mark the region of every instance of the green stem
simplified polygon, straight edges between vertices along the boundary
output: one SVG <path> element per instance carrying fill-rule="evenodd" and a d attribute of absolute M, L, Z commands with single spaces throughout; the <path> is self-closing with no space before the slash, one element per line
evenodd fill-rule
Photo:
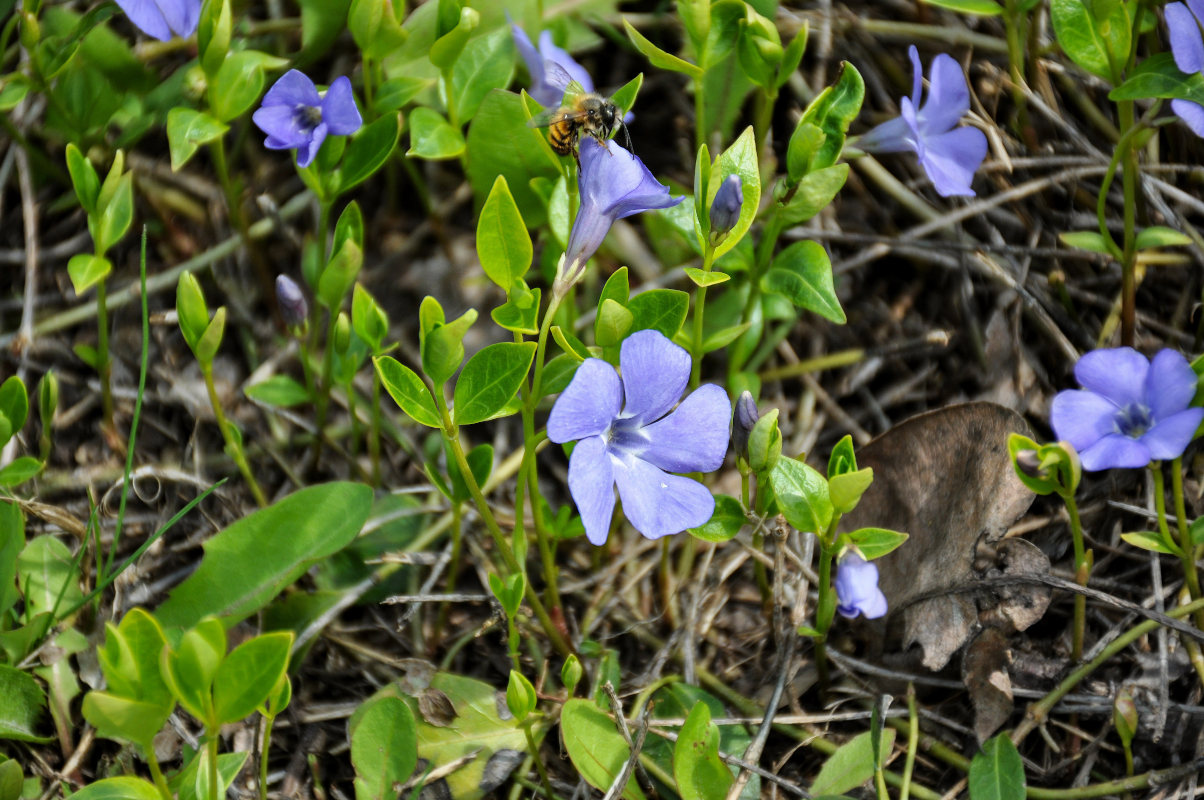
<path fill-rule="evenodd" d="M 528 751 L 532 755 L 541 783 L 548 798 L 553 798 L 557 797 L 552 787 L 543 759 L 539 756 L 538 745 L 532 732 L 529 718 L 520 725 L 523 729 L 528 746 Z"/>
<path fill-rule="evenodd" d="M 262 508 L 268 505 L 267 499 L 251 471 L 241 444 L 230 433 L 229 425 L 215 387 L 212 364 L 201 364 L 204 379 L 214 415 L 228 452 L 246 481 L 258 505 Z"/>
<path fill-rule="evenodd" d="M 207 731 L 209 735 L 206 744 L 208 756 L 209 794 L 210 800 L 218 800 L 219 796 L 218 758 L 219 754 L 218 741 L 219 729 L 215 726 Z"/>
<path fill-rule="evenodd" d="M 832 621 L 835 605 L 832 601 L 831 595 L 833 591 L 831 575 L 832 553 L 821 541 L 817 590 L 816 629 L 820 635 L 815 640 L 816 665 L 820 690 L 826 693 L 829 679 L 826 652 L 826 636 Z"/>
<path fill-rule="evenodd" d="M 1017 126 L 1023 138 L 1028 139 L 1028 121 L 1026 99 L 1023 88 L 1026 82 L 1025 73 L 1025 62 L 1024 33 L 1025 13 L 1019 9 L 1017 0 L 1007 0 L 1004 18 L 1006 33 L 1010 76 L 1012 85 L 1011 92 L 1015 109 Z"/>
<path fill-rule="evenodd" d="M 371 424 L 368 441 L 368 447 L 370 455 L 372 480 L 375 486 L 380 486 L 382 478 L 380 465 L 381 457 L 380 439 L 382 406 L 381 397 L 382 384 L 378 372 L 373 368 L 373 384 L 372 395 Z"/>
<path fill-rule="evenodd" d="M 1187 524 L 1183 490 L 1181 456 L 1171 461 L 1172 475 L 1172 493 L 1176 517 L 1178 540 L 1181 551 L 1180 557 L 1188 590 L 1193 601 L 1201 598 L 1201 589 L 1198 572 L 1195 561 L 1195 547 Z M 1155 487 L 1160 497 L 1162 493 L 1162 472 L 1160 466 L 1156 471 Z M 1156 505 L 1163 530 L 1163 535 L 1167 536 L 1164 510 Z M 1195 616 L 1195 623 L 1198 628 L 1204 629 L 1204 610 Z"/>
<path fill-rule="evenodd" d="M 701 359 L 702 361 L 704 310 L 707 286 L 700 285 L 696 287 L 696 295 L 694 307 L 693 332 L 693 343 L 691 349 L 691 357 L 692 361 L 689 386 L 691 390 L 698 386 L 700 379 Z M 704 273 L 709 275 L 713 269 L 714 255 L 714 246 L 708 241 L 704 246 L 702 269 Z"/>
<path fill-rule="evenodd" d="M 103 279 L 97 283 L 97 321 L 98 329 L 97 352 L 97 369 L 101 387 L 103 420 L 108 429 L 115 432 L 114 409 L 111 382 L 112 365 L 109 344 L 109 327 L 107 311 L 107 281 Z"/>
<path fill-rule="evenodd" d="M 1090 563 L 1084 546 L 1081 522 L 1076 502 L 1072 493 L 1063 495 L 1069 516 L 1073 547 L 1076 582 L 1083 586 L 1087 585 L 1090 569 Z M 1085 624 L 1085 595 L 1075 593 L 1074 602 L 1074 613 L 1072 633 L 1072 659 L 1076 662 L 1081 660 L 1083 647 Z"/>
<path fill-rule="evenodd" d="M 918 751 L 919 735 L 919 726 L 918 713 L 914 685 L 909 682 L 907 693 L 908 716 L 907 727 L 908 740 L 904 766 L 902 776 L 902 783 L 899 794 L 899 800 L 908 800 L 909 796 L 916 755 Z"/>
<path fill-rule="evenodd" d="M 1136 273 L 1136 219 L 1138 164 L 1137 153 L 1130 138 L 1124 146 L 1122 182 L 1123 194 L 1123 239 L 1121 333 L 1121 346 L 1133 346 L 1135 330 Z M 1134 129 L 1134 100 L 1117 103 L 1122 132 Z"/>
<path fill-rule="evenodd" d="M 153 781 L 163 800 L 173 800 L 173 796 L 163 774 L 152 744 L 149 744 L 142 749 L 152 776 Z"/>
<path fill-rule="evenodd" d="M 264 730 L 261 743 L 260 760 L 260 768 L 258 786 L 259 800 L 267 800 L 267 793 L 269 766 L 268 754 L 274 715 L 264 715 Z"/>

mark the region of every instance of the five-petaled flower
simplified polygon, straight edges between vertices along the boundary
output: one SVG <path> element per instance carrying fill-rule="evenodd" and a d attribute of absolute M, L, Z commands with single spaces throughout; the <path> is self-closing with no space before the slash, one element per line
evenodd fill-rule
<path fill-rule="evenodd" d="M 604 145 L 591 137 L 584 137 L 579 145 L 581 167 L 578 178 L 581 205 L 571 231 L 564 261 L 554 289 L 561 295 L 580 278 L 586 263 L 601 244 L 613 223 L 617 220 L 643 211 L 672 207 L 682 201 L 685 197 L 671 197 L 668 187 L 658 182 L 640 159 L 612 140 L 607 140 Z"/>
<path fill-rule="evenodd" d="M 162 41 L 167 41 L 176 36 L 183 37 L 191 36 L 198 28 L 201 0 L 116 0 L 117 4 L 140 30 L 149 36 Z"/>
<path fill-rule="evenodd" d="M 1152 460 L 1172 459 L 1181 456 L 1204 416 L 1204 408 L 1189 407 L 1197 389 L 1197 376 L 1183 355 L 1170 349 L 1162 349 L 1151 361 L 1131 347 L 1094 350 L 1080 357 L 1073 372 L 1084 389 L 1061 391 L 1053 400 L 1050 417 L 1051 425 L 1058 439 L 1067 441 L 1078 451 L 1083 469 L 1093 471 L 1115 468 L 1143 468 Z"/>
<path fill-rule="evenodd" d="M 715 509 L 713 495 L 699 482 L 670 473 L 715 471 L 722 465 L 729 440 L 731 405 L 723 389 L 710 383 L 699 387 L 671 411 L 688 383 L 691 363 L 689 353 L 656 330 L 643 330 L 630 335 L 620 346 L 621 378 L 610 364 L 598 358 L 586 359 L 555 403 L 547 424 L 548 439 L 556 443 L 577 442 L 570 459 L 568 483 L 590 541 L 598 546 L 606 542 L 612 517 L 616 484 L 627 520 L 645 537 L 654 539 L 707 523 Z"/>
<path fill-rule="evenodd" d="M 546 108 L 560 105 L 569 83 L 574 81 L 579 84 L 584 92 L 594 92 L 594 84 L 587 71 L 564 50 L 553 43 L 550 31 L 545 30 L 540 33 L 538 50 L 532 43 L 525 31 L 515 23 L 511 22 L 512 37 L 532 79 L 528 93 L 535 101 Z"/>
<path fill-rule="evenodd" d="M 1204 0 L 1187 0 L 1187 2 L 1169 2 L 1164 8 L 1172 55 L 1179 70 L 1189 75 L 1204 72 L 1204 38 L 1201 33 L 1201 26 L 1204 22 Z M 1198 136 L 1204 137 L 1204 106 L 1194 102 L 1177 98 L 1171 100 L 1172 111 Z"/>
<path fill-rule="evenodd" d="M 970 127 L 954 127 L 969 108 L 969 90 L 964 74 L 955 60 L 946 54 L 938 54 L 932 62 L 928 98 L 921 106 L 922 68 L 917 48 L 913 45 L 908 50 L 913 66 L 913 96 L 900 99 L 900 117 L 884 122 L 857 140 L 856 146 L 863 151 L 883 153 L 914 151 L 937 191 L 943 197 L 976 194 L 970 186 L 973 175 L 985 157 L 987 150 L 987 139 L 981 131 Z"/>
<path fill-rule="evenodd" d="M 253 121 L 267 135 L 265 146 L 270 149 L 297 149 L 297 166 L 304 168 L 312 162 L 327 135 L 351 135 L 361 127 L 362 119 L 353 95 L 350 81 L 345 75 L 335 79 L 325 93 L 319 93 L 313 82 L 300 71 L 290 70 L 275 83 L 264 96 L 261 107 L 253 113 Z"/>
<path fill-rule="evenodd" d="M 839 562 L 834 583 L 838 600 L 837 611 L 846 618 L 854 618 L 860 613 L 868 619 L 878 619 L 887 613 L 887 600 L 878 586 L 879 571 L 876 565 L 867 561 L 856 550 L 848 550 Z"/>

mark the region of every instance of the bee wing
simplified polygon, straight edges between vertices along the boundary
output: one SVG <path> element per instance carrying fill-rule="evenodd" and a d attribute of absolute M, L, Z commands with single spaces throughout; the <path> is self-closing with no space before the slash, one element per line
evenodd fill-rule
<path fill-rule="evenodd" d="M 574 111 L 561 107 L 547 110 L 531 118 L 527 123 L 528 127 L 537 128 L 549 126 L 556 122 L 563 120 L 568 121 L 573 121 L 581 119 L 586 116 L 586 112 Z"/>
<path fill-rule="evenodd" d="M 577 83 L 578 91 L 583 91 L 580 86 L 563 67 L 554 61 L 549 60 L 545 60 L 544 65 L 546 83 L 558 90 L 563 92 L 568 91 L 570 86 Z"/>

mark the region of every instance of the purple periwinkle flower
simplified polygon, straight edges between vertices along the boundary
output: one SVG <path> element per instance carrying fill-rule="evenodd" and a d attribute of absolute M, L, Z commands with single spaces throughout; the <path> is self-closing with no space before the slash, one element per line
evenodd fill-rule
<path fill-rule="evenodd" d="M 877 566 L 867 561 L 856 551 L 848 550 L 838 563 L 834 584 L 838 599 L 837 612 L 847 618 L 853 618 L 860 614 L 869 619 L 878 619 L 887 613 L 887 600 L 878 586 L 879 572 Z"/>
<path fill-rule="evenodd" d="M 653 539 L 705 524 L 714 512 L 714 497 L 697 481 L 669 473 L 713 471 L 722 465 L 728 444 L 731 405 L 723 389 L 710 383 L 699 387 L 671 411 L 686 387 L 691 367 L 690 355 L 657 330 L 641 330 L 624 339 L 620 349 L 621 378 L 609 363 L 595 358 L 585 360 L 554 405 L 547 424 L 548 439 L 556 443 L 577 442 L 570 459 L 568 480 L 570 492 L 581 516 L 588 539 L 597 546 L 606 543 L 613 512 L 615 484 L 627 518 L 643 536 Z"/>
<path fill-rule="evenodd" d="M 601 244 L 615 220 L 645 211 L 671 207 L 681 202 L 685 197 L 671 197 L 668 187 L 658 182 L 640 159 L 612 140 L 607 140 L 604 145 L 591 137 L 583 137 L 579 143 L 580 167 L 578 178 L 581 205 L 571 230 L 561 276 L 557 278 L 556 290 L 562 293 L 575 283 L 583 272 L 586 263 Z"/>
<path fill-rule="evenodd" d="M 1061 391 L 1053 400 L 1049 420 L 1057 438 L 1068 442 L 1078 451 L 1083 469 L 1093 471 L 1115 468 L 1137 468 L 1146 466 L 1151 460 L 1173 459 L 1182 455 L 1204 416 L 1204 408 L 1189 407 L 1197 389 L 1197 376 L 1182 353 L 1168 349 L 1160 350 L 1151 361 L 1131 347 L 1094 350 L 1081 357 L 1074 367 L 1075 376 L 1084 389 Z"/>
<path fill-rule="evenodd" d="M 1164 10 L 1173 58 L 1179 70 L 1189 75 L 1204 72 L 1204 38 L 1201 33 L 1201 25 L 1204 21 L 1204 0 L 1187 0 L 1187 2 L 1173 2 L 1166 5 Z M 1175 114 L 1198 136 L 1204 137 L 1204 106 L 1187 100 L 1171 99 L 1171 107 Z"/>
<path fill-rule="evenodd" d="M 528 94 L 545 108 L 559 106 L 569 84 L 575 80 L 585 92 L 594 92 L 594 84 L 587 71 L 564 50 L 553 43 L 550 31 L 545 30 L 540 33 L 538 50 L 523 29 L 511 21 L 512 37 L 530 75 L 531 83 Z"/>
<path fill-rule="evenodd" d="M 908 50 L 913 66 L 913 95 L 900 100 L 901 116 L 877 126 L 859 139 L 855 145 L 863 151 L 883 153 L 914 151 L 937 191 L 943 197 L 975 194 L 970 184 L 987 151 L 987 140 L 982 131 L 969 127 L 954 127 L 969 108 L 969 89 L 961 68 L 953 58 L 945 54 L 938 54 L 932 62 L 928 98 L 921 106 L 922 68 L 917 48 L 913 45 Z"/>
<path fill-rule="evenodd" d="M 195 33 L 198 26 L 201 0 L 116 0 L 117 4 L 142 32 L 158 40 L 167 41 L 176 36 L 187 37 Z"/>
<path fill-rule="evenodd" d="M 308 305 L 305 297 L 301 289 L 296 282 L 284 274 L 279 274 L 276 280 L 275 286 L 278 303 L 282 317 L 287 326 L 300 326 L 308 319 Z"/>
<path fill-rule="evenodd" d="M 734 411 L 732 435 L 732 445 L 735 453 L 746 460 L 748 459 L 748 447 L 750 435 L 760 417 L 758 407 L 750 391 L 745 390 L 737 398 Z"/>
<path fill-rule="evenodd" d="M 742 186 L 742 180 L 739 174 L 733 173 L 726 178 L 716 193 L 711 206 L 709 219 L 712 236 L 722 236 L 729 232 L 735 225 L 739 219 L 744 200 Z"/>
<path fill-rule="evenodd" d="M 313 82 L 301 72 L 294 69 L 282 76 L 265 94 L 260 108 L 253 113 L 253 121 L 266 134 L 265 147 L 278 150 L 297 149 L 297 166 L 304 168 L 312 162 L 328 134 L 347 135 L 355 133 L 361 127 L 362 119 L 353 95 L 350 80 L 345 76 L 336 77 L 325 93 L 319 93 Z"/>

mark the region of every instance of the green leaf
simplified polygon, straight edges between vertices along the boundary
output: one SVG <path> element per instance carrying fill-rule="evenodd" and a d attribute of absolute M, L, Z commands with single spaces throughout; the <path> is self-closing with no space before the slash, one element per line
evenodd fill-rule
<path fill-rule="evenodd" d="M 812 311 L 829 320 L 843 325 L 847 320 L 834 289 L 830 258 L 822 245 L 809 239 L 789 245 L 776 256 L 762 282 L 762 290 L 783 295 L 797 307 Z"/>
<path fill-rule="evenodd" d="M 348 8 L 350 0 L 297 0 L 301 10 L 301 38 L 302 50 L 298 61 L 306 62 L 323 55 L 346 26 L 348 19 Z"/>
<path fill-rule="evenodd" d="M 779 205 L 780 224 L 788 227 L 808 221 L 830 204 L 847 180 L 849 164 L 841 163 L 821 168 L 814 169 L 805 174 L 794 188 L 794 194 L 785 205 Z M 786 188 L 786 183 L 778 183 L 778 189 Z"/>
<path fill-rule="evenodd" d="M 342 164 L 335 174 L 334 185 L 334 194 L 341 194 L 360 184 L 383 166 L 396 146 L 400 132 L 400 121 L 397 113 L 388 113 L 360 130 L 347 145 Z"/>
<path fill-rule="evenodd" d="M 170 597 L 156 612 L 163 625 L 188 626 L 210 614 L 217 614 L 231 624 L 259 610 L 317 562 L 338 552 L 356 537 L 368 516 L 373 491 L 364 484 L 337 482 L 308 487 L 237 521 L 208 540 L 203 546 L 205 553 L 199 568 L 172 592 Z"/>
<path fill-rule="evenodd" d="M 1162 247 L 1191 245 L 1192 241 L 1188 236 L 1174 229 L 1163 226 L 1151 226 L 1140 231 L 1136 236 L 1135 248 L 1139 250 Z"/>
<path fill-rule="evenodd" d="M 366 289 L 358 282 L 353 289 L 352 316 L 352 326 L 356 334 L 368 347 L 373 354 L 379 352 L 388 333 L 388 319 L 383 309 Z"/>
<path fill-rule="evenodd" d="M 229 127 L 209 114 L 184 107 L 174 107 L 167 113 L 166 128 L 170 152 L 172 170 L 177 171 L 189 161 L 200 146 L 218 140 L 228 131 Z"/>
<path fill-rule="evenodd" d="M 723 283 L 729 280 L 731 276 L 725 273 L 716 271 L 707 272 L 699 268 L 693 267 L 685 267 L 684 270 L 687 275 L 696 286 L 703 287 L 708 287 Z"/>
<path fill-rule="evenodd" d="M 441 428 L 440 416 L 428 387 L 416 373 L 390 356 L 381 356 L 374 359 L 375 367 L 384 387 L 403 412 L 416 422 L 431 428 Z"/>
<path fill-rule="evenodd" d="M 163 678 L 176 700 L 191 714 L 209 726 L 216 726 L 217 721 L 214 715 L 211 688 L 218 669 L 226 653 L 227 640 L 222 623 L 212 616 L 204 619 L 183 634 L 176 648 L 166 647 L 160 656 L 160 670 Z"/>
<path fill-rule="evenodd" d="M 731 146 L 720 155 L 711 169 L 706 206 L 708 210 L 721 186 L 729 175 L 736 174 L 740 176 L 743 186 L 743 202 L 740 215 L 736 223 L 714 250 L 714 259 L 719 258 L 734 247 L 747 233 L 758 210 L 761 194 L 761 182 L 754 129 L 750 125 Z"/>
<path fill-rule="evenodd" d="M 177 287 L 176 308 L 179 325 L 186 342 L 195 353 L 198 343 L 210 324 L 209 312 L 199 283 L 192 273 L 185 271 L 179 277 Z"/>
<path fill-rule="evenodd" d="M 294 379 L 285 375 L 275 375 L 267 379 L 247 387 L 245 393 L 248 398 L 263 404 L 279 408 L 288 408 L 306 403 L 311 399 L 308 390 Z"/>
<path fill-rule="evenodd" d="M 253 106 L 262 95 L 265 82 L 265 70 L 282 68 L 288 65 L 288 61 L 254 50 L 232 52 L 226 57 L 209 86 L 210 109 L 219 122 L 226 123 L 239 117 Z"/>
<path fill-rule="evenodd" d="M 891 552 L 904 543 L 908 538 L 908 534 L 886 529 L 867 527 L 846 534 L 849 540 L 857 545 L 866 560 L 872 560 L 883 556 Z"/>
<path fill-rule="evenodd" d="M 1109 93 L 1109 98 L 1115 101 L 1157 98 L 1170 99 L 1182 99 L 1198 103 L 1204 102 L 1204 75 L 1197 73 L 1186 75 L 1178 70 L 1171 53 L 1158 53 L 1142 61 L 1123 83 Z"/>
<path fill-rule="evenodd" d="M 711 352 L 726 347 L 747 331 L 750 327 L 749 323 L 742 323 L 738 325 L 728 326 L 711 332 L 704 338 L 702 349 L 704 353 Z"/>
<path fill-rule="evenodd" d="M 615 722 L 592 701 L 580 699 L 569 699 L 563 706 L 561 714 L 561 728 L 564 745 L 574 765 L 583 778 L 592 786 L 602 792 L 606 792 L 617 777 L 630 756 L 630 750 L 615 726 Z M 623 797 L 633 800 L 644 800 L 644 796 L 633 773 L 623 792 Z"/>
<path fill-rule="evenodd" d="M 1079 66 L 1106 81 L 1115 83 L 1128 57 L 1133 27 L 1128 5 L 1124 3 L 1112 3 L 1105 19 L 1097 19 L 1085 0 L 1051 0 L 1050 13 L 1056 37 L 1065 54 Z"/>
<path fill-rule="evenodd" d="M 178 800 L 210 800 L 208 750 L 202 749 L 187 762 L 186 766 L 168 778 L 168 786 Z M 226 796 L 234 780 L 241 771 L 250 753 L 246 751 L 232 753 L 222 753 L 217 757 L 218 787 L 216 794 L 219 798 Z"/>
<path fill-rule="evenodd" d="M 644 77 L 642 72 L 615 91 L 611 98 L 622 114 L 624 115 L 632 109 L 642 85 Z"/>
<path fill-rule="evenodd" d="M 96 226 L 92 232 L 96 251 L 102 255 L 123 238 L 129 229 L 133 218 L 133 204 L 132 173 L 127 173 L 120 176 L 115 191 L 108 199 L 100 213 Z M 105 194 L 102 186 L 101 197 Z"/>
<path fill-rule="evenodd" d="M 74 607 L 82 598 L 82 591 L 79 586 L 77 566 L 71 552 L 63 542 L 51 536 L 39 536 L 28 543 L 18 558 L 17 570 L 18 578 L 25 598 L 27 619 L 43 612 L 52 613 Z"/>
<path fill-rule="evenodd" d="M 101 779 L 89 784 L 79 791 L 69 795 L 71 800 L 163 800 L 159 790 L 151 783 L 140 778 L 124 776 Z"/>
<path fill-rule="evenodd" d="M 291 631 L 261 634 L 241 644 L 228 655 L 218 668 L 213 684 L 215 715 L 221 724 L 239 721 L 248 716 L 264 703 L 284 674 L 288 664 L 294 636 Z"/>
<path fill-rule="evenodd" d="M 356 773 L 355 788 L 357 800 L 395 800 L 398 796 L 398 786 L 410 778 L 417 764 L 417 735 L 415 719 L 408 705 L 398 697 L 378 696 L 367 701 L 357 709 L 349 725 L 352 762 Z"/>
<path fill-rule="evenodd" d="M 771 485 L 780 511 L 791 525 L 801 532 L 810 532 L 819 535 L 826 531 L 831 521 L 833 508 L 829 495 L 827 480 L 813 468 L 792 458 L 783 457 L 778 459 L 769 476 Z"/>
<path fill-rule="evenodd" d="M 15 760 L 9 759 L 0 762 L 0 800 L 21 800 L 24 776 L 20 765 Z"/>
<path fill-rule="evenodd" d="M 862 785 L 872 778 L 874 771 L 871 735 L 868 731 L 857 736 L 837 749 L 824 764 L 809 791 L 814 796 L 843 794 Z M 889 752 L 895 737 L 895 729 L 887 728 L 882 733 L 881 752 Z"/>
<path fill-rule="evenodd" d="M 363 264 L 363 251 L 357 242 L 349 238 L 334 252 L 334 256 L 320 275 L 316 292 L 317 301 L 336 314 L 348 292 L 350 291 Z"/>
<path fill-rule="evenodd" d="M 487 34 L 470 39 L 456 60 L 452 69 L 452 102 L 457 112 L 457 118 L 463 122 L 471 119 L 479 108 L 485 96 L 492 90 L 505 88 L 513 77 L 515 60 L 512 54 L 511 36 L 508 27 L 503 26 Z"/>
<path fill-rule="evenodd" d="M 17 565 L 19 555 L 25 546 L 24 521 L 20 508 L 16 503 L 0 500 L 0 620 L 12 608 L 21 596 L 16 585 Z"/>
<path fill-rule="evenodd" d="M 6 112 L 10 111 L 20 104 L 28 94 L 30 87 L 28 80 L 19 73 L 11 73 L 0 78 L 0 112 Z"/>
<path fill-rule="evenodd" d="M 36 732 L 36 726 L 46 706 L 45 694 L 29 673 L 4 665 L 0 665 L 0 739 L 6 739 L 31 742 L 45 742 L 50 741 L 49 737 L 39 736 Z"/>
<path fill-rule="evenodd" d="M 1107 255 L 1111 252 L 1104 238 L 1098 231 L 1072 231 L 1058 234 L 1059 241 L 1069 247 Z"/>
<path fill-rule="evenodd" d="M 433 43 L 428 53 L 431 63 L 441 70 L 451 69 L 464 49 L 473 31 L 479 23 L 479 12 L 471 8 L 459 8 L 459 19 L 455 27 L 442 35 Z"/>
<path fill-rule="evenodd" d="M 679 290 L 665 289 L 653 289 L 632 297 L 626 305 L 633 317 L 632 323 L 629 333 L 650 329 L 657 330 L 669 338 L 674 337 L 684 324 L 689 309 L 689 297 L 687 293 Z"/>
<path fill-rule="evenodd" d="M 532 243 L 523 220 L 504 176 L 499 175 L 495 181 L 478 219 L 476 234 L 476 249 L 485 273 L 496 285 L 508 291 L 516 279 L 523 277 L 531 265 L 533 254 Z"/>
<path fill-rule="evenodd" d="M 1180 551 L 1178 545 L 1165 540 L 1160 533 L 1153 531 L 1139 531 L 1122 533 L 1121 538 L 1129 544 L 1144 550 L 1173 555 L 1178 555 Z"/>
<path fill-rule="evenodd" d="M 804 143 L 806 137 L 796 145 L 795 136 L 791 138 L 787 160 L 790 182 L 796 182 L 809 172 L 833 166 L 842 153 L 849 125 L 859 115 L 865 90 L 863 79 L 855 67 L 849 62 L 842 62 L 839 75 L 834 83 L 820 92 L 807 108 L 799 122 L 799 126 L 812 125 L 817 127 L 823 135 L 822 143 L 809 159 L 791 158 L 789 150 Z"/>
<path fill-rule="evenodd" d="M 532 182 L 542 177 L 554 185 L 562 175 L 561 159 L 552 152 L 540 130 L 526 126 L 529 116 L 519 95 L 495 89 L 486 95 L 469 126 L 467 138 L 468 165 L 467 173 L 478 202 L 488 194 L 500 174 L 505 177 L 521 215 L 530 229 L 538 229 L 546 223 L 548 213 L 544 198 L 532 188 Z"/>
<path fill-rule="evenodd" d="M 606 281 L 599 296 L 598 304 L 599 308 L 605 300 L 612 300 L 625 307 L 630 299 L 630 291 L 629 276 L 627 267 L 623 266 L 615 270 Z"/>
<path fill-rule="evenodd" d="M 491 317 L 495 323 L 506 330 L 527 335 L 535 335 L 538 331 L 539 314 L 541 294 L 541 289 L 527 289 L 520 279 L 510 292 L 506 303 L 492 310 Z"/>
<path fill-rule="evenodd" d="M 232 12 L 229 0 L 206 0 L 202 7 L 197 32 L 197 42 L 201 65 L 206 75 L 211 79 L 219 70 L 226 57 L 229 50 L 233 25 Z"/>
<path fill-rule="evenodd" d="M 1002 14 L 1005 9 L 995 0 L 924 0 L 926 4 L 958 12 L 983 16 L 997 16 Z"/>
<path fill-rule="evenodd" d="M 718 757 L 719 733 L 717 726 L 711 723 L 711 716 L 707 703 L 699 701 L 694 706 L 680 730 L 674 751 L 673 766 L 679 794 L 683 800 L 723 800 L 734 779 L 730 770 Z"/>
<path fill-rule="evenodd" d="M 1189 525 L 1189 530 L 1193 544 L 1198 545 L 1204 543 L 1204 517 L 1199 517 Z M 0 602 L 0 612 L 3 612 L 3 604 Z M 2 519 L 0 519 L 0 526 L 4 525 Z"/>
<path fill-rule="evenodd" d="M 873 472 L 869 467 L 836 475 L 829 478 L 829 490 L 833 506 L 836 511 L 843 514 L 851 512 L 857 505 L 861 497 L 871 484 L 873 480 Z"/>
<path fill-rule="evenodd" d="M 558 393 L 564 390 L 571 381 L 581 361 L 569 354 L 563 353 L 548 361 L 545 365 L 542 377 L 541 393 L 545 396 Z"/>
<path fill-rule="evenodd" d="M 14 460 L 0 469 L 0 488 L 11 488 L 19 485 L 31 479 L 39 473 L 44 466 L 43 462 L 31 456 L 23 456 Z"/>
<path fill-rule="evenodd" d="M 218 308 L 197 344 L 195 351 L 198 361 L 203 365 L 211 364 L 220 345 L 224 330 L 227 313 L 225 306 Z"/>
<path fill-rule="evenodd" d="M 703 77 L 703 71 L 699 66 L 686 61 L 663 50 L 644 37 L 637 29 L 624 19 L 623 24 L 629 38 L 638 50 L 645 55 L 653 66 L 666 70 L 683 73 L 696 79 Z M 600 787 L 604 791 L 610 787 Z"/>
<path fill-rule="evenodd" d="M 95 169 L 91 163 L 81 152 L 74 143 L 69 143 L 66 148 L 66 162 L 76 195 L 88 216 L 93 215 L 97 210 L 96 206 L 99 190 L 99 178 Z"/>
<path fill-rule="evenodd" d="M 401 109 L 423 91 L 434 84 L 433 80 L 404 76 L 399 76 L 387 80 L 382 83 L 373 99 L 372 109 L 379 115 L 389 115 Z M 379 0 L 364 0 L 364 2 L 379 2 Z"/>
<path fill-rule="evenodd" d="M 689 533 L 697 538 L 711 542 L 724 542 L 733 539 L 739 532 L 746 522 L 745 513 L 739 501 L 731 496 L 718 493 L 715 497 L 715 508 L 710 520 L 697 528 L 689 529 Z"/>
<path fill-rule="evenodd" d="M 144 748 L 152 747 L 153 740 L 169 717 L 174 707 L 174 700 L 167 706 L 116 695 L 110 692 L 90 691 L 84 698 L 81 709 L 84 719 L 95 728 L 99 735 L 106 738 L 134 743 Z"/>
<path fill-rule="evenodd" d="M 104 644 L 97 653 L 110 693 L 139 700 L 170 709 L 175 703 L 160 671 L 160 658 L 167 639 L 158 621 L 142 608 L 134 608 L 126 614 L 118 625 L 105 623 L 106 635 Z"/>
<path fill-rule="evenodd" d="M 421 353 L 423 369 L 437 387 L 441 387 L 459 368 L 464 358 L 463 338 L 477 317 L 476 309 L 469 309 L 460 317 L 450 322 L 436 326 L 426 334 L 421 344 Z"/>
<path fill-rule="evenodd" d="M 471 358 L 465 365 L 456 383 L 454 394 L 454 406 L 455 420 L 458 425 L 472 424 L 492 418 L 515 396 L 527 375 L 534 357 L 536 346 L 535 342 L 517 343 L 502 342 L 485 347 Z"/>
<path fill-rule="evenodd" d="M 967 784 L 971 800 L 1023 800 L 1026 795 L 1023 761 L 1007 733 L 1001 733 L 984 742 L 980 752 L 975 755 L 970 765 Z"/>
<path fill-rule="evenodd" d="M 73 256 L 69 260 L 67 270 L 77 296 L 81 295 L 93 286 L 106 278 L 112 272 L 112 264 L 108 259 L 98 255 L 81 253 Z"/>
<path fill-rule="evenodd" d="M 525 721 L 535 709 L 538 699 L 534 686 L 522 673 L 512 669 L 509 674 L 508 683 L 505 696 L 508 709 L 511 713 L 520 723 Z"/>
<path fill-rule="evenodd" d="M 416 157 L 433 160 L 457 158 L 465 152 L 466 144 L 462 134 L 437 112 L 427 107 L 418 107 L 410 116 L 411 147 L 405 154 L 409 157 Z"/>
<path fill-rule="evenodd" d="M 857 467 L 856 457 L 851 435 L 846 434 L 833 448 L 830 455 L 827 472 L 829 479 L 835 476 L 856 471 Z"/>
<path fill-rule="evenodd" d="M 627 335 L 631 328 L 633 321 L 633 313 L 614 299 L 604 299 L 599 307 L 595 323 L 595 343 L 603 348 L 617 346 Z"/>
<path fill-rule="evenodd" d="M 26 422 L 28 414 L 28 393 L 22 379 L 13 374 L 0 385 L 0 412 L 10 425 L 10 435 L 19 431 Z M 0 439 L 0 445 L 6 444 L 7 439 Z"/>

